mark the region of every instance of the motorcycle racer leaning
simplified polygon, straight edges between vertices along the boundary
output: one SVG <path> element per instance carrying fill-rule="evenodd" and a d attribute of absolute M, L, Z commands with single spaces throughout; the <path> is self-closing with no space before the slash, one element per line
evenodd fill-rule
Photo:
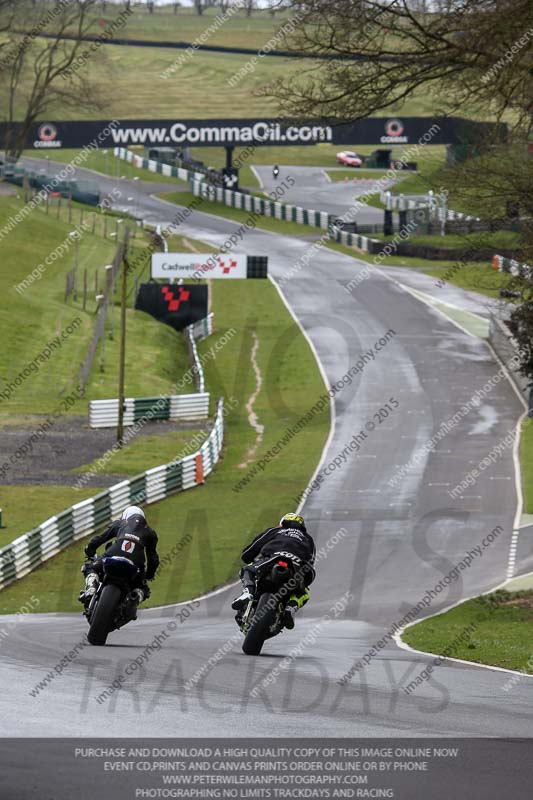
<path fill-rule="evenodd" d="M 239 623 L 240 613 L 255 595 L 257 568 L 280 552 L 291 553 L 303 562 L 296 572 L 295 577 L 299 579 L 299 585 L 293 591 L 287 603 L 283 621 L 285 628 L 294 629 L 294 615 L 309 599 L 308 586 L 312 583 L 316 576 L 313 566 L 316 552 L 314 540 L 307 531 L 304 520 L 299 514 L 287 513 L 282 517 L 278 526 L 268 528 L 257 536 L 252 541 L 242 552 L 241 557 L 245 564 L 239 572 L 244 591 L 232 603 L 232 609 L 238 612 L 236 619 Z"/>
<path fill-rule="evenodd" d="M 145 581 L 153 579 L 159 564 L 157 549 L 158 538 L 156 532 L 148 526 L 143 510 L 136 506 L 128 506 L 122 514 L 121 519 L 112 521 L 102 533 L 94 535 L 85 546 L 85 554 L 89 560 L 80 568 L 86 579 L 85 591 L 80 592 L 79 600 L 87 607 L 97 588 L 102 570 L 102 556 L 95 558 L 97 548 L 108 541 L 104 556 L 119 556 L 129 560 L 138 567 L 139 571 L 132 588 L 136 596 L 137 605 L 150 596 L 150 590 Z"/>

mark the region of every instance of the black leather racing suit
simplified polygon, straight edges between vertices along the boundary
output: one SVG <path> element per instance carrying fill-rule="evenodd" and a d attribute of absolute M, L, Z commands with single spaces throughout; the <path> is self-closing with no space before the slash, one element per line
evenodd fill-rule
<path fill-rule="evenodd" d="M 139 569 L 138 576 L 131 588 L 143 588 L 146 597 L 150 594 L 144 581 L 153 579 L 159 564 L 159 557 L 157 551 L 158 537 L 154 530 L 147 525 L 145 519 L 140 515 L 135 515 L 126 520 L 118 520 L 111 522 L 103 532 L 92 537 L 86 546 L 85 551 L 88 558 L 93 558 L 99 546 L 114 539 L 116 540 L 107 546 L 105 556 L 119 556 L 127 558 L 133 562 Z M 87 570 L 86 577 L 89 571 L 94 571 L 98 574 L 101 569 L 101 556 Z"/>
<path fill-rule="evenodd" d="M 308 596 L 307 587 L 312 583 L 316 576 L 313 566 L 316 550 L 313 538 L 305 531 L 293 528 L 283 528 L 279 526 L 268 528 L 253 539 L 251 543 L 242 550 L 241 558 L 246 564 L 241 570 L 240 575 L 243 585 L 253 591 L 255 587 L 257 567 L 272 557 L 275 553 L 284 552 L 292 553 L 300 558 L 303 566 L 297 570 L 297 576 L 301 579 L 299 588 L 295 590 L 290 599 L 295 601 L 300 607 L 307 602 Z"/>

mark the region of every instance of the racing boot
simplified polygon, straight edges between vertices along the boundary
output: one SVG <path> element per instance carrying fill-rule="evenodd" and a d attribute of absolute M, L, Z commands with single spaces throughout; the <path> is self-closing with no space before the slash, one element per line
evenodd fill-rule
<path fill-rule="evenodd" d="M 295 616 L 298 610 L 299 610 L 297 602 L 293 601 L 289 601 L 286 606 L 283 618 L 283 623 L 285 628 L 290 630 L 294 629 L 295 623 Z"/>
<path fill-rule="evenodd" d="M 239 597 L 235 598 L 231 605 L 232 609 L 236 611 L 240 611 L 244 609 L 249 601 L 253 599 L 253 594 L 250 586 L 245 586 L 244 590 Z"/>
<path fill-rule="evenodd" d="M 98 577 L 93 571 L 87 575 L 86 580 L 85 590 L 81 590 L 78 600 L 83 603 L 86 609 L 87 609 L 93 596 L 95 593 L 99 583 Z"/>

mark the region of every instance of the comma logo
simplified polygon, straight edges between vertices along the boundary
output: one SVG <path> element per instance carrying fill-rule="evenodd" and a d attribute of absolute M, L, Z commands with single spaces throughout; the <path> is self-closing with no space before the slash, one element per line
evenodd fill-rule
<path fill-rule="evenodd" d="M 391 119 L 386 122 L 385 127 L 385 131 L 387 136 L 392 137 L 397 137 L 401 136 L 404 130 L 403 123 L 398 119 Z"/>
<path fill-rule="evenodd" d="M 383 144 L 389 143 L 394 144 L 403 144 L 409 141 L 408 136 L 404 135 L 404 125 L 401 120 L 394 118 L 386 121 L 385 126 L 385 135 L 380 137 L 380 142 Z"/>
<path fill-rule="evenodd" d="M 38 138 L 42 141 L 52 141 L 56 138 L 58 133 L 57 129 L 53 124 L 49 123 L 43 123 L 38 130 Z"/>

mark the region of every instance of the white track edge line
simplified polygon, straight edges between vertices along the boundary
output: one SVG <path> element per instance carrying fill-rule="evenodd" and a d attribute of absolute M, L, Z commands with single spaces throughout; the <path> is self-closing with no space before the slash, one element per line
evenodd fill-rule
<path fill-rule="evenodd" d="M 293 311 L 281 289 L 270 274 L 268 278 L 276 289 L 282 301 L 307 341 L 313 354 L 319 369 L 325 387 L 327 391 L 331 388 L 322 362 L 314 344 L 304 327 Z M 322 450 L 320 458 L 306 489 L 312 484 L 321 468 L 326 458 L 326 454 L 334 435 L 336 426 L 335 404 L 330 396 L 330 429 Z M 299 513 L 305 504 L 307 497 L 300 502 L 295 513 Z"/>

